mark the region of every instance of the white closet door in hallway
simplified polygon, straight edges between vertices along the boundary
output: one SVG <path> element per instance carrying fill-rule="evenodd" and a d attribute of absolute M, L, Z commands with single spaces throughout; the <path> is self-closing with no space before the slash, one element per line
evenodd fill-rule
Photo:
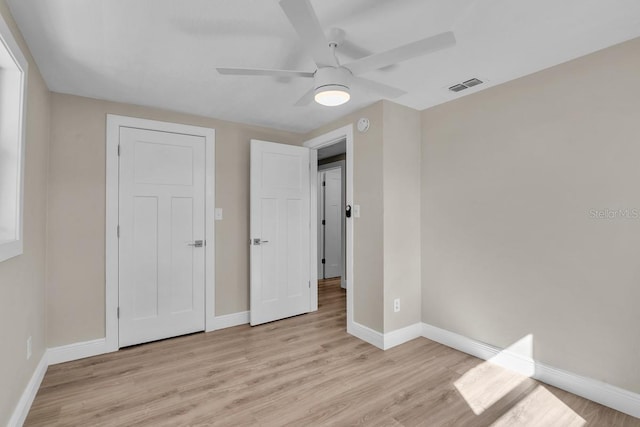
<path fill-rule="evenodd" d="M 342 250 L 342 169 L 331 169 L 324 172 L 324 201 L 323 205 L 324 209 L 324 278 L 340 277 L 342 274 L 343 255 Z"/>
<path fill-rule="evenodd" d="M 205 229 L 205 141 L 204 137 L 142 129 L 120 128 L 119 214 L 119 347 L 205 330 L 205 253 L 204 249 Z"/>

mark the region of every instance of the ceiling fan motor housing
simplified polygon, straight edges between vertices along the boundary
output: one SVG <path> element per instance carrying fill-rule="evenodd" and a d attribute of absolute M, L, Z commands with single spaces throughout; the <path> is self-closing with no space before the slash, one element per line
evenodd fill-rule
<path fill-rule="evenodd" d="M 345 90 L 349 92 L 352 75 L 350 71 L 343 67 L 324 67 L 317 70 L 314 76 L 314 87 L 316 91 L 321 90 Z"/>

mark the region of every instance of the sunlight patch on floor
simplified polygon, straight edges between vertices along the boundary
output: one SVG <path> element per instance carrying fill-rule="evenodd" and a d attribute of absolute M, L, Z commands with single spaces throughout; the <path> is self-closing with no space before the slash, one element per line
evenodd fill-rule
<path fill-rule="evenodd" d="M 585 425 L 586 421 L 547 389 L 530 378 L 535 375 L 535 364 L 533 360 L 533 337 L 530 333 L 490 359 L 471 369 L 453 383 L 475 415 L 481 415 L 490 408 L 503 414 L 491 425 L 496 427 L 505 426 L 565 426 L 580 427 Z"/>
<path fill-rule="evenodd" d="M 480 415 L 487 409 L 521 385 L 528 377 L 534 375 L 534 366 L 532 362 L 533 350 L 533 338 L 530 333 L 502 351 L 495 356 L 470 370 L 453 383 L 476 415 Z M 500 366 L 513 366 L 518 373 L 506 369 Z"/>
<path fill-rule="evenodd" d="M 488 362 L 484 362 L 468 371 L 464 375 L 454 382 L 454 385 L 472 410 L 476 415 L 480 415 L 487 409 L 506 396 L 529 378 Z"/>
<path fill-rule="evenodd" d="M 543 386 L 539 385 L 532 391 L 528 393 L 514 406 L 507 411 L 496 421 L 491 425 L 492 427 L 529 426 L 533 427 L 546 426 L 580 427 L 586 425 L 586 420 L 576 413 L 552 393 Z"/>

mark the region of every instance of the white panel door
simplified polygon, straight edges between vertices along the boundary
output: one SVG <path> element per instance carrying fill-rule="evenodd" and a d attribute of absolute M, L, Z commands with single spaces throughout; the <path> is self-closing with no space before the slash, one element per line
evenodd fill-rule
<path fill-rule="evenodd" d="M 250 323 L 255 325 L 309 312 L 310 305 L 310 169 L 308 148 L 251 140 L 251 196 L 250 230 L 251 244 Z"/>
<path fill-rule="evenodd" d="M 119 345 L 122 347 L 204 330 L 205 320 L 204 304 L 205 274 L 204 247 L 198 246 L 197 240 L 203 241 L 205 234 L 205 146 L 203 137 L 140 129 L 120 128 L 119 229 Z"/>
<path fill-rule="evenodd" d="M 329 278 L 340 277 L 342 274 L 342 201 L 342 169 L 330 169 L 325 172 L 324 199 L 324 218 L 325 222 L 324 231 L 324 277 Z"/>

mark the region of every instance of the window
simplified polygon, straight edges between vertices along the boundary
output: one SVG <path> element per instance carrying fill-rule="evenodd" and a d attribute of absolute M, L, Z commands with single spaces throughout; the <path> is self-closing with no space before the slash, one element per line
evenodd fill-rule
<path fill-rule="evenodd" d="M 6 23 L 0 15 L 0 262 L 21 254 L 23 250 L 23 231 L 22 227 L 24 156 L 24 129 L 26 94 L 27 62 Z"/>

